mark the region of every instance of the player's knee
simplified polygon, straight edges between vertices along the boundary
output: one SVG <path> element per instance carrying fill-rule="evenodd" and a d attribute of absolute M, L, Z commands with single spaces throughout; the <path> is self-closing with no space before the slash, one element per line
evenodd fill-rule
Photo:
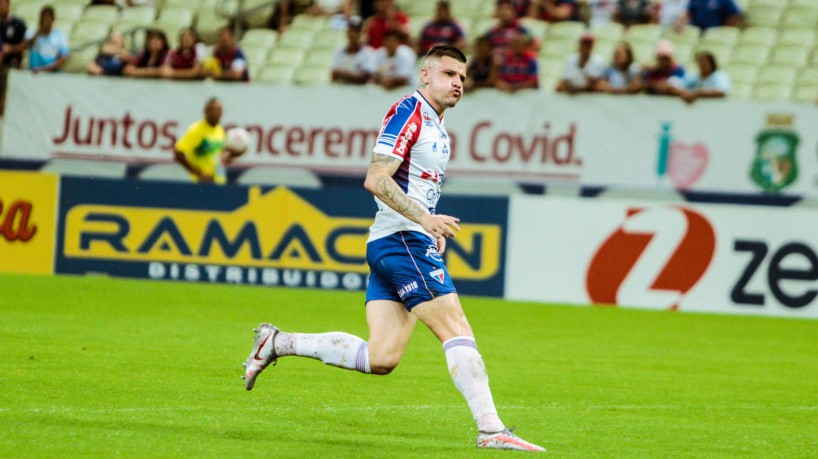
<path fill-rule="evenodd" d="M 400 360 L 400 356 L 396 355 L 386 355 L 378 356 L 370 355 L 370 369 L 372 374 L 381 375 L 386 375 L 392 372 L 397 366 Z"/>

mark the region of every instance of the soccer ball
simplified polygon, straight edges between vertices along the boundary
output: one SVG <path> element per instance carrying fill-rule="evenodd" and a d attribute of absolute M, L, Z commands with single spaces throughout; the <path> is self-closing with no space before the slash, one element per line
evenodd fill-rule
<path fill-rule="evenodd" d="M 233 150 L 234 154 L 242 154 L 247 151 L 249 143 L 249 135 L 248 131 L 239 127 L 228 129 L 225 139 L 224 147 Z"/>

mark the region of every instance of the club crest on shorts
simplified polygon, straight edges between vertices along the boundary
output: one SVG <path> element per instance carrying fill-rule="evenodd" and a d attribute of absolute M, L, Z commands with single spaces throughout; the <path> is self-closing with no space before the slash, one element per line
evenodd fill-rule
<path fill-rule="evenodd" d="M 441 268 L 442 269 L 437 269 L 433 271 L 429 272 L 429 274 L 432 278 L 436 279 L 439 283 L 443 284 L 445 279 L 445 273 L 443 269 Z"/>
<path fill-rule="evenodd" d="M 425 255 L 426 257 L 438 262 L 442 261 L 442 258 L 438 251 L 437 247 L 433 245 L 429 245 L 427 248 Z"/>

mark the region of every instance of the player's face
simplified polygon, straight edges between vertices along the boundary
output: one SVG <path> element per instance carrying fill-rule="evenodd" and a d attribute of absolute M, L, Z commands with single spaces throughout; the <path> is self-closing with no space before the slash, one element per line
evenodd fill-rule
<path fill-rule="evenodd" d="M 217 101 L 212 101 L 206 105 L 205 110 L 205 119 L 211 126 L 215 126 L 219 124 L 222 113 L 222 108 L 221 104 Z"/>
<path fill-rule="evenodd" d="M 421 73 L 422 83 L 426 84 L 426 93 L 430 98 L 435 107 L 440 113 L 447 108 L 454 107 L 463 95 L 463 83 L 466 78 L 466 65 L 456 59 L 446 56 L 439 59 L 430 59 L 428 66 Z"/>

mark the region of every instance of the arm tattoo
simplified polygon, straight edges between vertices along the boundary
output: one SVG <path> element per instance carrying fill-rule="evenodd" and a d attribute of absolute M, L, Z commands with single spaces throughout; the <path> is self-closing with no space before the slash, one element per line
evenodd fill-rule
<path fill-rule="evenodd" d="M 390 207 L 413 222 L 419 222 L 420 218 L 427 212 L 419 204 L 402 191 L 392 176 L 401 164 L 401 161 L 393 157 L 381 154 L 375 154 L 370 165 L 370 172 L 374 171 L 375 182 L 373 190 L 373 194 Z"/>

